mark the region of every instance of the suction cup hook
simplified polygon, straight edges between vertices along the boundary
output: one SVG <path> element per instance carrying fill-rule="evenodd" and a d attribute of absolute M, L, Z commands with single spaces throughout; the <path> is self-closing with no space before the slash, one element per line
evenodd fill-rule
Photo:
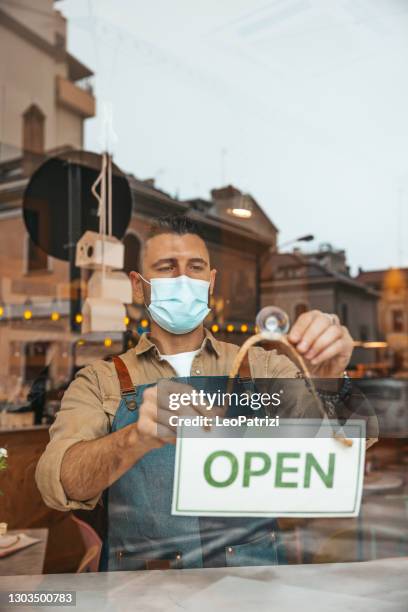
<path fill-rule="evenodd" d="M 258 314 L 256 318 L 256 324 L 261 332 L 266 332 L 281 335 L 285 335 L 289 331 L 290 323 L 288 315 L 281 308 L 274 306 L 265 306 Z"/>

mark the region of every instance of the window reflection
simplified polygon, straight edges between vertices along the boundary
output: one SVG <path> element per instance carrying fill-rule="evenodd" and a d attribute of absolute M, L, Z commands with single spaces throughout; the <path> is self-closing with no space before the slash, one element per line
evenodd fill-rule
<path fill-rule="evenodd" d="M 62 397 L 79 370 L 97 362 L 102 364 L 136 346 L 143 334 L 152 329 L 143 294 L 121 301 L 123 286 L 129 290 L 128 274 L 142 271 L 141 261 L 152 222 L 166 214 L 182 214 L 199 225 L 217 275 L 205 324 L 217 341 L 239 346 L 258 331 L 255 319 L 262 306 L 275 305 L 289 314 L 292 324 L 311 310 L 337 316 L 354 339 L 355 349 L 346 369 L 356 389 L 366 395 L 380 425 L 380 441 L 367 451 L 362 512 L 357 520 L 321 519 L 282 522 L 258 544 L 273 552 L 273 562 L 290 563 L 344 562 L 407 556 L 408 321 L 407 267 L 354 271 L 343 233 L 330 225 L 330 244 L 327 240 L 325 224 L 332 223 L 333 208 L 312 209 L 306 223 L 296 218 L 305 202 L 293 203 L 294 218 L 284 227 L 286 196 L 279 202 L 269 201 L 255 181 L 252 194 L 238 173 L 231 185 L 224 170 L 220 185 L 214 177 L 206 195 L 190 187 L 188 198 L 163 189 L 160 180 L 141 177 L 143 165 L 119 167 L 116 162 L 123 157 L 120 147 L 115 155 L 87 150 L 91 141 L 85 138 L 87 121 L 96 118 L 97 98 L 93 86 L 93 70 L 67 51 L 66 21 L 50 2 L 43 2 L 41 19 L 33 19 L 34 8 L 9 0 L 1 6 L 0 56 L 16 63 L 1 73 L 0 203 L 0 447 L 8 449 L 9 466 L 0 476 L 0 519 L 12 531 L 37 534 L 42 544 L 41 560 L 29 569 L 32 574 L 98 570 L 104 532 L 97 515 L 101 505 L 76 517 L 51 509 L 43 501 L 33 479 L 36 466 L 49 441 L 49 430 L 61 408 Z M 103 396 L 103 416 L 111 426 L 118 402 L 118 391 Z M 177 542 L 155 567 L 181 567 L 181 559 Z M 81 265 L 77 263 L 77 244 L 88 230 L 91 234 Z M 109 249 L 118 248 L 124 259 L 119 266 L 105 263 Z M 239 542 L 227 547 L 227 563 L 234 566 L 238 546 L 248 546 Z M 251 150 L 249 162 L 256 166 L 258 151 Z M 254 557 L 243 550 L 247 565 L 254 565 Z M 123 554 L 117 565 L 124 570 L 128 561 Z M 299 230 L 289 242 L 280 237 L 292 237 L 291 223 Z M 202 521 L 203 540 L 211 521 Z M 194 369 L 196 375 L 206 374 L 199 363 Z M 95 262 L 98 249 L 103 253 L 103 263 Z M 167 485 L 159 474 L 157 490 Z M 148 162 L 156 168 L 159 152 Z M 111 226 L 114 242 L 105 240 Z M 222 536 L 225 524 L 215 522 Z M 362 230 L 358 241 L 367 240 Z"/>

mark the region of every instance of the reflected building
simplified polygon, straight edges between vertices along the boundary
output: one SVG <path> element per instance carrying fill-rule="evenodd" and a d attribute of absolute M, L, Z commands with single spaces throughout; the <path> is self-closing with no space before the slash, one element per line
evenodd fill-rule
<path fill-rule="evenodd" d="M 10 0 L 0 6 L 0 54 L 9 60 L 3 63 L 0 72 L 1 109 L 0 142 L 0 340 L 2 359 L 0 366 L 0 400 L 10 401 L 17 406 L 24 403 L 32 383 L 40 378 L 43 388 L 65 386 L 76 368 L 108 354 L 120 352 L 147 327 L 143 305 L 133 304 L 128 307 L 128 334 L 95 334 L 92 339 L 82 337 L 72 326 L 72 314 L 80 321 L 81 312 L 72 313 L 72 295 L 79 292 L 84 300 L 86 296 L 88 273 L 84 270 L 73 284 L 68 263 L 51 256 L 36 245 L 27 234 L 22 215 L 22 204 L 25 191 L 32 175 L 44 162 L 56 156 L 68 158 L 84 148 L 84 122 L 95 115 L 96 102 L 92 89 L 92 71 L 67 51 L 66 19 L 55 9 L 53 0 L 41 0 L 38 11 L 31 10 L 17 1 Z M 276 246 L 277 229 L 253 198 L 232 186 L 214 189 L 209 200 L 197 199 L 182 201 L 158 189 L 152 180 L 141 180 L 130 174 L 126 176 L 132 196 L 132 217 L 125 236 L 125 268 L 127 272 L 138 268 L 140 252 L 152 219 L 166 214 L 183 213 L 198 221 L 210 248 L 212 263 L 218 271 L 218 281 L 208 324 L 218 336 L 240 343 L 253 328 L 260 303 L 259 276 L 262 256 Z M 94 163 L 95 155 L 82 153 L 83 163 Z"/>
<path fill-rule="evenodd" d="M 389 269 L 365 271 L 360 269 L 356 279 L 379 293 L 378 312 L 378 323 L 380 331 L 393 355 L 392 366 L 394 371 L 408 370 L 408 268 L 391 268 Z"/>
<path fill-rule="evenodd" d="M 323 244 L 318 252 L 312 253 L 305 253 L 297 249 L 289 253 L 271 253 L 263 264 L 261 275 L 261 303 L 265 305 L 272 303 L 284 309 L 288 313 L 292 323 L 302 313 L 311 309 L 318 309 L 324 312 L 337 314 L 342 324 L 348 327 L 354 340 L 362 343 L 378 340 L 379 336 L 377 317 L 378 291 L 350 275 L 344 250 L 337 250 L 328 244 Z M 353 364 L 365 362 L 374 358 L 358 346 L 353 353 Z"/>
<path fill-rule="evenodd" d="M 42 0 L 36 3 L 35 11 L 32 4 L 11 0 L 0 5 L 0 55 L 3 59 L 0 70 L 1 111 L 0 136 L 0 228 L 1 236 L 0 259 L 0 298 L 1 328 L 0 339 L 2 358 L 0 369 L 1 382 L 0 397 L 12 397 L 17 404 L 25 399 L 26 391 L 21 382 L 30 384 L 51 361 L 51 351 L 56 354 L 52 375 L 55 380 L 65 379 L 67 370 L 71 367 L 70 356 L 70 334 L 64 319 L 66 307 L 63 300 L 69 291 L 64 263 L 49 257 L 31 241 L 25 229 L 21 212 L 22 196 L 30 176 L 45 158 L 70 149 L 83 149 L 84 120 L 95 115 L 95 100 L 92 89 L 92 71 L 67 51 L 67 26 L 65 18 L 55 9 L 53 0 Z M 58 351 L 54 346 L 58 339 Z"/>
<path fill-rule="evenodd" d="M 25 154 L 24 166 L 25 174 L 31 173 L 36 155 L 54 149 L 83 148 L 84 121 L 95 115 L 95 100 L 92 88 L 92 71 L 67 51 L 67 26 L 65 18 L 55 9 L 53 0 L 42 0 L 36 4 L 38 10 L 13 0 L 1 3 L 0 12 L 0 55 L 8 61 L 3 61 L 0 75 L 2 119 L 0 129 L 0 159 L 3 163 L 8 159 L 10 174 L 13 169 L 13 161 L 22 150 Z M 14 171 L 17 175 L 21 173 L 20 161 Z"/>

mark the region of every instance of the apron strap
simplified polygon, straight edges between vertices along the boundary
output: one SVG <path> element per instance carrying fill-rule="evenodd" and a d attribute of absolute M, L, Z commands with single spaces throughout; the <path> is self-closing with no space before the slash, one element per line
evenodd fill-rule
<path fill-rule="evenodd" d="M 135 389 L 127 367 L 123 360 L 118 356 L 114 356 L 112 360 L 114 364 L 119 381 L 121 397 L 125 401 L 126 405 L 129 410 L 135 410 L 137 406 L 136 401 L 134 396 L 135 392 Z"/>

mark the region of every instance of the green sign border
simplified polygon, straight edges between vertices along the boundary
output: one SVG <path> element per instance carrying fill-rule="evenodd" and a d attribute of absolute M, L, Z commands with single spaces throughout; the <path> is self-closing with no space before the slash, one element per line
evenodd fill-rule
<path fill-rule="evenodd" d="M 181 428 L 181 433 L 178 439 L 180 440 L 179 451 L 177 454 L 177 480 L 176 501 L 175 508 L 177 512 L 197 513 L 205 513 L 202 515 L 212 515 L 228 513 L 229 514 L 240 514 L 244 516 L 262 516 L 274 518 L 278 518 L 282 516 L 299 515 L 306 518 L 310 515 L 317 516 L 331 515 L 334 517 L 340 517 L 344 515 L 348 516 L 355 513 L 357 504 L 357 494 L 363 485 L 361 481 L 364 475 L 360 472 L 361 466 L 361 447 L 363 439 L 360 435 L 357 439 L 359 440 L 358 478 L 356 490 L 355 489 L 354 505 L 353 509 L 340 512 L 320 512 L 316 511 L 300 512 L 288 512 L 286 511 L 282 514 L 274 514 L 271 512 L 262 511 L 264 512 L 248 511 L 243 513 L 242 511 L 220 510 L 184 509 L 179 507 L 180 485 L 180 475 L 182 452 L 182 446 L 184 438 L 183 434 L 184 428 Z M 358 426 L 362 435 L 364 421 L 354 421 L 352 426 Z M 320 424 L 332 428 L 331 422 L 325 422 Z M 303 426 L 306 425 L 315 427 L 315 424 L 309 423 L 302 423 Z M 285 425 L 284 420 L 280 424 Z M 346 424 L 344 429 L 348 429 Z M 335 424 L 338 425 L 337 421 Z"/>

